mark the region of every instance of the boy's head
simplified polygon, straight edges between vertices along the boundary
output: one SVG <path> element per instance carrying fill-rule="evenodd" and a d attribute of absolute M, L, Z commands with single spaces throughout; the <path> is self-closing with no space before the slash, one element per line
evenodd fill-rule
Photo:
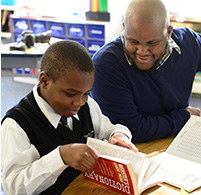
<path fill-rule="evenodd" d="M 77 70 L 81 72 L 93 72 L 94 70 L 94 66 L 90 56 L 88 52 L 85 47 L 74 41 L 66 40 L 64 41 L 60 41 L 50 46 L 44 54 L 41 61 L 41 71 L 42 71 L 46 72 L 53 81 L 57 81 L 56 80 L 72 70 Z"/>
<path fill-rule="evenodd" d="M 93 84 L 95 75 L 93 63 L 89 54 L 85 47 L 78 43 L 73 41 L 65 40 L 56 43 L 50 46 L 44 54 L 41 61 L 41 71 L 39 79 L 40 83 L 40 94 L 57 113 L 65 117 L 69 117 L 77 113 L 81 106 L 85 104 L 88 98 L 89 93 L 92 89 Z"/>

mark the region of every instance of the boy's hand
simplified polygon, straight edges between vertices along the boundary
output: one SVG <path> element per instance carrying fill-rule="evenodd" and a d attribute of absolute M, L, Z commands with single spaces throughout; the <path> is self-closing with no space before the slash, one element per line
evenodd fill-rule
<path fill-rule="evenodd" d="M 98 158 L 98 153 L 91 147 L 85 144 L 79 144 L 75 143 L 73 144 L 69 144 L 61 146 L 60 147 L 60 153 L 63 160 L 65 164 L 78 170 L 89 173 L 93 170 L 95 164 Z"/>
<path fill-rule="evenodd" d="M 129 140 L 127 136 L 121 133 L 116 133 L 110 138 L 109 143 L 116 145 L 118 145 L 129 149 L 135 152 L 138 152 L 138 150 L 133 143 Z"/>

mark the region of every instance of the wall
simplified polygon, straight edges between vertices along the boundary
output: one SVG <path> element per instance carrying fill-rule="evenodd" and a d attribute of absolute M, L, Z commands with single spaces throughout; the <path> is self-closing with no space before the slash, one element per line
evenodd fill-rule
<path fill-rule="evenodd" d="M 85 12 L 90 10 L 89 9 L 89 0 L 57 0 L 55 6 L 55 1 L 45 0 L 17 0 L 18 8 L 26 6 L 27 7 L 31 8 L 33 12 L 34 10 L 37 12 L 36 15 L 41 16 L 45 16 L 61 18 L 65 18 L 67 19 L 73 15 L 78 14 L 79 14 L 80 17 L 84 17 Z M 109 11 L 113 20 L 121 20 L 127 6 L 131 0 L 108 0 L 108 13 Z M 20 10 L 16 10 L 15 14 L 21 14 L 19 13 L 23 11 L 21 8 Z"/>

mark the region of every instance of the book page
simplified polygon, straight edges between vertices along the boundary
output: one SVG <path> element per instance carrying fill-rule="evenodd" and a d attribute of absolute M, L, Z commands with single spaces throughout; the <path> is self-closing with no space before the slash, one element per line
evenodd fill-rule
<path fill-rule="evenodd" d="M 184 126 L 180 132 L 173 141 L 172 143 L 167 150 L 167 153 L 187 159 L 201 164 L 201 117 L 195 116 L 191 116 L 191 117 Z"/>
<path fill-rule="evenodd" d="M 154 174 L 144 183 L 143 184 L 140 189 L 139 191 L 139 195 L 140 194 L 144 191 L 149 188 L 157 185 L 163 182 L 160 177 L 157 176 L 159 175 Z"/>
<path fill-rule="evenodd" d="M 116 145 L 113 145 L 107 142 L 96 139 L 90 138 L 88 136 L 87 143 L 87 144 L 93 147 L 94 148 L 103 155 L 106 155 L 119 158 L 121 159 L 128 160 L 130 161 L 135 173 L 137 177 L 138 179 L 146 156 L 140 153 L 136 153 L 126 148 L 121 147 Z"/>
<path fill-rule="evenodd" d="M 152 159 L 148 159 L 149 161 L 149 168 L 146 169 L 145 174 L 141 174 L 144 176 L 142 177 L 140 176 L 138 181 L 139 181 L 138 185 L 139 187 L 137 188 L 142 189 L 147 188 L 150 184 L 161 183 L 161 179 L 157 177 L 158 178 L 153 178 L 154 173 L 160 165 L 160 163 L 155 160 L 151 158 Z M 142 170 L 141 172 L 143 172 L 143 167 Z"/>
<path fill-rule="evenodd" d="M 201 164 L 185 159 L 167 153 L 167 152 L 163 152 L 159 154 L 153 157 L 151 157 L 159 162 L 160 162 L 160 167 L 156 170 L 155 174 L 154 172 L 155 177 L 161 178 L 161 180 L 171 185 L 173 185 L 180 188 L 184 188 L 186 190 L 190 192 L 197 188 L 201 186 Z"/>

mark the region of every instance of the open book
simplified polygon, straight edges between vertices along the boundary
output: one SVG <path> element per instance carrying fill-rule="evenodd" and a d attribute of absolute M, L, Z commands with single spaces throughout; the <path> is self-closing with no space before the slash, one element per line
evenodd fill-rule
<path fill-rule="evenodd" d="M 110 144 L 107 142 L 92 138 L 88 138 L 87 143 L 98 151 L 100 152 L 100 156 L 98 160 L 92 173 L 83 173 L 85 178 L 95 182 L 104 186 L 110 188 L 123 194 L 128 194 L 137 195 L 148 188 L 161 182 L 157 177 L 153 177 L 153 173 L 155 172 L 159 165 L 158 163 L 151 159 L 146 157 L 146 155 L 142 153 L 136 153 L 128 149 L 118 146 Z"/>
<path fill-rule="evenodd" d="M 187 122 L 168 148 L 166 152 L 161 153 L 153 157 L 151 157 L 161 164 L 155 173 L 155 174 L 165 182 L 174 186 L 182 188 L 190 192 L 196 189 L 201 186 L 201 117 L 196 116 L 192 116 Z"/>

